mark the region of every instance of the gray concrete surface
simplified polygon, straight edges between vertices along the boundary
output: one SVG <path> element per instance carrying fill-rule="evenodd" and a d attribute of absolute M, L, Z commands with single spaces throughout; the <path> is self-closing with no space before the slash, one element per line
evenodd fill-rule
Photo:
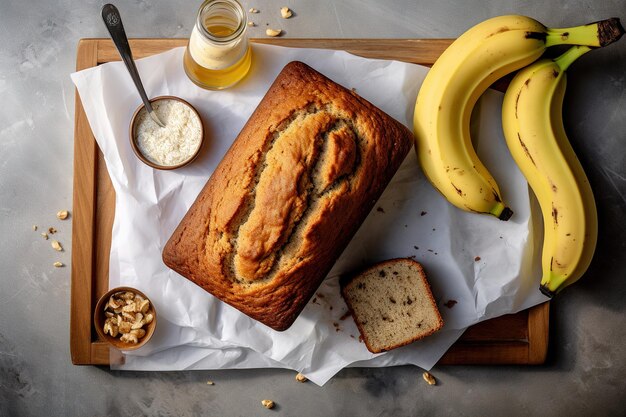
<path fill-rule="evenodd" d="M 436 367 L 433 371 L 440 384 L 431 388 L 422 381 L 419 368 L 346 369 L 323 387 L 295 382 L 293 372 L 277 370 L 171 372 L 165 373 L 112 372 L 104 368 L 72 366 L 69 354 L 70 269 L 51 266 L 56 259 L 68 264 L 71 256 L 71 224 L 55 220 L 55 211 L 72 206 L 74 88 L 68 75 L 75 67 L 76 44 L 80 38 L 107 36 L 98 14 L 102 1 L 0 0 L 0 303 L 0 416 L 196 416 L 247 416 L 256 415 L 315 416 L 415 415 L 482 416 L 579 416 L 625 416 L 626 332 L 626 264 L 623 259 L 626 248 L 626 40 L 585 57 L 571 68 L 565 112 L 566 128 L 596 192 L 600 223 L 598 250 L 585 279 L 553 301 L 549 360 L 544 367 Z M 288 37 L 422 38 L 458 36 L 464 29 L 491 16 L 509 13 L 527 14 L 551 26 L 571 26 L 612 16 L 626 17 L 626 1 L 452 0 L 427 1 L 325 0 L 291 1 L 246 1 L 246 6 L 260 9 L 259 26 L 250 32 L 261 37 L 265 23 L 281 23 Z M 131 37 L 188 37 L 200 1 L 167 0 L 116 1 Z M 56 227 L 66 250 L 58 255 L 30 227 Z M 284 23 L 276 13 L 281 5 L 290 5 L 298 17 Z M 260 399 L 271 398 L 279 405 L 272 411 L 261 408 Z M 217 383 L 207 387 L 207 378 Z"/>

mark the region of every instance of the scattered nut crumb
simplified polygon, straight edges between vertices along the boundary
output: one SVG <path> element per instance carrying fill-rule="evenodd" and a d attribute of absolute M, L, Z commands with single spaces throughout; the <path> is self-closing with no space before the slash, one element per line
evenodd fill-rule
<path fill-rule="evenodd" d="M 48 232 L 50 234 L 54 234 L 58 231 L 53 227 L 49 227 Z"/>
<path fill-rule="evenodd" d="M 209 385 L 214 385 L 214 382 L 209 380 L 206 384 Z"/>
<path fill-rule="evenodd" d="M 247 25 L 251 27 L 253 27 L 257 25 L 252 21 L 248 21 Z"/>
<path fill-rule="evenodd" d="M 423 379 L 430 385 L 436 385 L 436 380 L 433 375 L 428 372 L 424 372 L 423 375 Z"/>
<path fill-rule="evenodd" d="M 452 300 L 448 300 L 445 304 L 444 302 L 444 306 L 451 309 L 452 308 L 458 303 L 456 300 L 450 299 Z"/>
<path fill-rule="evenodd" d="M 302 373 L 298 373 L 295 378 L 297 381 L 303 383 L 308 381 L 308 378 L 303 375 Z"/>
<path fill-rule="evenodd" d="M 54 262 L 53 265 L 55 267 L 59 268 L 64 266 L 64 264 L 60 262 L 56 261 L 58 262 Z"/>
<path fill-rule="evenodd" d="M 62 210 L 58 212 L 57 213 L 56 215 L 59 220 L 64 220 L 68 218 L 69 214 L 70 213 L 66 210 Z"/>
<path fill-rule="evenodd" d="M 474 259 L 475 262 L 479 262 L 481 259 L 481 257 L 480 256 L 476 256 Z"/>
<path fill-rule="evenodd" d="M 266 35 L 272 37 L 276 37 L 281 35 L 282 31 L 281 29 L 275 29 L 269 28 L 267 29 L 266 30 Z"/>
<path fill-rule="evenodd" d="M 383 213 L 383 214 L 385 213 L 384 209 L 380 206 L 378 206 L 377 209 L 377 211 Z"/>
<path fill-rule="evenodd" d="M 422 216 L 426 215 L 428 213 L 425 211 L 423 211 L 419 214 Z"/>
<path fill-rule="evenodd" d="M 44 232 L 42 232 L 41 235 L 44 239 L 44 240 L 48 240 L 48 234 Z"/>
<path fill-rule="evenodd" d="M 259 10 L 258 10 L 254 8 L 250 8 L 249 11 L 249 13 L 259 13 Z"/>
<path fill-rule="evenodd" d="M 37 225 L 33 225 L 32 228 L 33 231 L 37 231 L 38 227 Z"/>
<path fill-rule="evenodd" d="M 342 321 L 348 318 L 351 314 L 349 310 L 345 312 L 339 319 L 341 321 Z"/>
<path fill-rule="evenodd" d="M 285 6 L 280 9 L 280 11 L 282 18 L 287 19 L 291 17 L 292 16 L 292 12 L 289 8 Z"/>
<path fill-rule="evenodd" d="M 63 251 L 63 249 L 60 243 L 61 242 L 55 241 L 57 240 L 52 240 L 51 243 L 52 248 L 57 251 Z M 46 238 L 47 240 L 47 235 Z"/>
<path fill-rule="evenodd" d="M 419 247 L 418 246 L 414 246 L 412 247 L 416 250 L 419 250 Z"/>
<path fill-rule="evenodd" d="M 274 408 L 275 404 L 272 400 L 262 400 L 261 403 L 265 408 L 270 409 Z"/>

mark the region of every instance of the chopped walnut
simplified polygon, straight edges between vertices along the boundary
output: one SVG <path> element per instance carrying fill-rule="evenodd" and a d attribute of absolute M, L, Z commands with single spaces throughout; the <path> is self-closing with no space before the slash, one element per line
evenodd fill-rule
<path fill-rule="evenodd" d="M 436 385 L 436 380 L 433 375 L 428 372 L 424 372 L 423 375 L 423 379 L 430 385 Z"/>
<path fill-rule="evenodd" d="M 121 335 L 120 340 L 130 344 L 138 344 L 139 340 L 145 337 L 146 331 L 143 327 L 153 321 L 154 317 L 153 313 L 149 312 L 150 301 L 130 291 L 125 292 L 117 292 L 110 297 L 105 306 L 104 311 L 106 318 L 103 330 L 105 334 L 109 334 L 113 337 Z"/>
<path fill-rule="evenodd" d="M 271 37 L 275 37 L 279 36 L 282 32 L 282 30 L 280 29 L 275 29 L 270 28 L 266 29 L 266 35 Z"/>
<path fill-rule="evenodd" d="M 285 6 L 280 9 L 281 14 L 282 18 L 287 19 L 291 17 L 292 16 L 292 12 L 289 8 Z"/>
<path fill-rule="evenodd" d="M 264 407 L 268 409 L 271 409 L 275 407 L 275 403 L 271 400 L 262 400 L 261 402 Z"/>

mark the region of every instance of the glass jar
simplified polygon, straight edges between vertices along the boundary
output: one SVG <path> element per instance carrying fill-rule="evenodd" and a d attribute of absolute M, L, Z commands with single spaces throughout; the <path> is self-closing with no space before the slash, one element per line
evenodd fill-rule
<path fill-rule="evenodd" d="M 251 64 L 251 49 L 246 35 L 247 21 L 246 13 L 240 3 L 235 0 L 206 0 L 201 6 L 184 55 L 183 63 L 186 74 L 193 82 L 202 88 L 216 90 L 223 89 L 234 85 L 242 79 L 249 71 Z"/>

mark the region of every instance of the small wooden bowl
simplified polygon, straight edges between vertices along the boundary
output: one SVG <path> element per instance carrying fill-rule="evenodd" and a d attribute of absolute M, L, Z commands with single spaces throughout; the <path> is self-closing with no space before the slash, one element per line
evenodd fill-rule
<path fill-rule="evenodd" d="M 135 350 L 146 344 L 150 339 L 155 331 L 157 320 L 156 310 L 151 300 L 140 291 L 134 288 L 125 287 L 117 287 L 110 290 L 99 299 L 96 305 L 94 313 L 94 323 L 96 331 L 100 339 L 105 341 L 120 350 Z M 112 295 L 119 292 L 126 292 L 128 291 L 132 292 L 136 295 L 138 295 L 150 302 L 149 313 L 153 314 L 153 318 L 152 322 L 142 327 L 146 332 L 145 336 L 139 340 L 137 344 L 122 342 L 119 337 L 112 337 L 109 333 L 105 334 L 103 328 L 106 319 L 104 307 Z"/>
<path fill-rule="evenodd" d="M 173 170 L 187 165 L 196 159 L 202 147 L 204 140 L 204 126 L 199 114 L 195 108 L 185 100 L 175 96 L 159 96 L 150 100 L 150 103 L 154 103 L 161 100 L 173 100 L 181 102 L 192 110 L 200 122 L 201 130 L 201 134 L 200 143 L 195 153 L 186 160 L 176 165 L 161 165 L 152 161 L 143 154 L 137 144 L 135 132 L 138 113 L 145 107 L 143 103 L 136 109 L 131 119 L 129 130 L 129 137 L 132 149 L 137 157 L 145 164 L 153 168 L 161 170 Z"/>

